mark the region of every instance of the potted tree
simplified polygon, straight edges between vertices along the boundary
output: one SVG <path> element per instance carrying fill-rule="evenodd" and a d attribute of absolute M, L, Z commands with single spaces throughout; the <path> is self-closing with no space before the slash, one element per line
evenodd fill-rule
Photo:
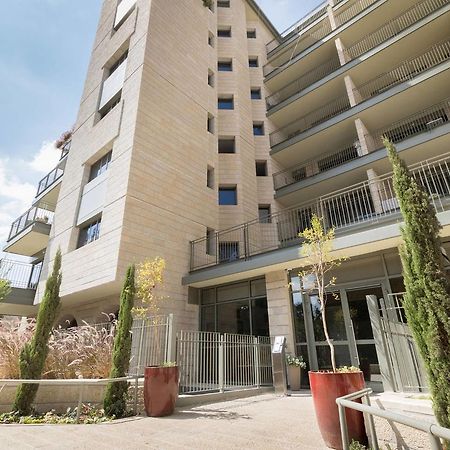
<path fill-rule="evenodd" d="M 286 362 L 288 370 L 288 379 L 290 388 L 292 391 L 296 391 L 300 390 L 301 382 L 301 370 L 306 368 L 306 364 L 301 356 L 298 357 L 288 354 L 286 356 Z"/>
<path fill-rule="evenodd" d="M 160 417 L 170 415 L 174 412 L 175 404 L 178 396 L 179 384 L 179 370 L 176 362 L 164 361 L 161 365 L 144 367 L 144 404 L 147 415 L 153 417 Z M 157 291 L 157 287 L 163 283 L 163 272 L 165 268 L 165 261 L 159 257 L 152 260 L 148 259 L 138 265 L 136 278 L 137 290 L 137 297 L 141 303 L 140 306 L 134 308 L 133 312 L 136 318 L 147 321 L 148 326 L 152 330 L 157 330 L 158 318 L 160 303 L 166 299 L 158 295 Z M 159 336 L 154 336 L 157 353 L 161 355 L 160 342 Z"/>
<path fill-rule="evenodd" d="M 303 282 L 304 290 L 312 292 L 319 298 L 321 322 L 325 338 L 329 347 L 332 370 L 322 371 L 309 371 L 309 379 L 315 408 L 316 416 L 323 439 L 329 448 L 342 449 L 338 409 L 336 402 L 336 398 L 364 389 L 365 385 L 363 373 L 359 368 L 351 367 L 337 368 L 336 364 L 334 344 L 329 334 L 327 325 L 326 310 L 327 291 L 335 285 L 336 279 L 331 272 L 338 267 L 345 258 L 333 256 L 334 229 L 324 230 L 323 219 L 315 215 L 311 219 L 311 226 L 299 234 L 303 241 L 301 251 L 302 256 L 306 259 L 306 269 L 299 274 Z M 346 409 L 346 415 L 350 441 L 353 439 L 367 445 L 367 439 L 362 412 Z"/>

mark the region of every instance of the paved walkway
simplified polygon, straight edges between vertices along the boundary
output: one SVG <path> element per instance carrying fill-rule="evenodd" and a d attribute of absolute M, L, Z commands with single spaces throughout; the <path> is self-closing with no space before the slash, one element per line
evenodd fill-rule
<path fill-rule="evenodd" d="M 0 449 L 16 450 L 37 449 L 91 449 L 95 450 L 108 449 L 221 449 L 325 449 L 315 419 L 311 396 L 301 394 L 290 397 L 277 397 L 273 393 L 259 396 L 219 403 L 180 409 L 172 416 L 160 419 L 141 417 L 110 423 L 95 425 L 0 425 Z"/>

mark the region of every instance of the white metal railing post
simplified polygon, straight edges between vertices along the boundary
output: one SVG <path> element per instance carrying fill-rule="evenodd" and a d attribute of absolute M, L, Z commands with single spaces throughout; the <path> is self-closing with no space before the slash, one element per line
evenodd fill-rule
<path fill-rule="evenodd" d="M 173 313 L 168 314 L 166 334 L 167 344 L 166 348 L 167 350 L 166 360 L 172 362 L 173 360 Z"/>
<path fill-rule="evenodd" d="M 141 328 L 139 336 L 138 355 L 136 371 L 136 375 L 139 375 L 140 367 L 141 367 L 142 351 L 142 346 L 145 322 L 145 319 L 141 319 Z"/>
<path fill-rule="evenodd" d="M 371 446 L 372 450 L 379 450 L 378 442 L 377 438 L 375 425 L 373 415 L 369 414 L 368 415 L 369 431 L 371 443 Z M 365 396 L 366 404 L 370 407 L 371 405 L 370 396 L 370 392 L 371 391 L 367 390 Z"/>
<path fill-rule="evenodd" d="M 224 337 L 222 334 L 219 339 L 219 390 L 222 394 L 224 391 L 225 368 L 224 359 Z"/>
<path fill-rule="evenodd" d="M 349 448 L 349 441 L 347 425 L 346 417 L 345 412 L 345 408 L 342 404 L 338 404 L 338 408 L 340 425 L 343 450 L 348 450 Z"/>
<path fill-rule="evenodd" d="M 260 348 L 257 337 L 254 337 L 254 350 L 255 380 L 255 384 L 257 388 L 259 388 L 261 383 L 260 378 Z"/>

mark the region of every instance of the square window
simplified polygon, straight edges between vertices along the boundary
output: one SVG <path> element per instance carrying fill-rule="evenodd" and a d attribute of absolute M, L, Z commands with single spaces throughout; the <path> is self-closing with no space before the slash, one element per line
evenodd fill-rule
<path fill-rule="evenodd" d="M 270 205 L 259 205 L 258 208 L 259 222 L 262 223 L 271 223 L 271 218 L 270 213 L 271 215 L 271 209 Z"/>
<path fill-rule="evenodd" d="M 267 165 L 267 161 L 256 161 L 256 176 L 267 176 L 268 174 Z"/>
<path fill-rule="evenodd" d="M 251 99 L 254 100 L 260 100 L 262 98 L 261 89 L 262 88 L 252 88 L 251 91 Z"/>
<path fill-rule="evenodd" d="M 214 189 L 214 168 L 210 166 L 208 166 L 207 169 L 207 187 L 211 189 Z"/>
<path fill-rule="evenodd" d="M 235 145 L 235 138 L 233 137 L 231 138 L 219 138 L 218 143 L 218 153 L 221 154 L 228 154 L 235 153 L 236 150 Z"/>
<path fill-rule="evenodd" d="M 217 6 L 223 8 L 230 8 L 230 0 L 217 0 Z"/>
<path fill-rule="evenodd" d="M 255 39 L 256 37 L 256 29 L 250 29 L 248 30 L 247 31 L 247 38 L 251 39 Z"/>
<path fill-rule="evenodd" d="M 212 70 L 208 70 L 208 76 L 207 81 L 208 79 L 208 85 L 212 87 L 214 87 L 214 74 Z"/>
<path fill-rule="evenodd" d="M 106 171 L 109 167 L 112 157 L 112 150 L 108 152 L 108 153 L 98 160 L 91 166 L 89 178 L 89 182 L 96 178 Z"/>
<path fill-rule="evenodd" d="M 223 28 L 218 28 L 217 32 L 217 36 L 219 37 L 226 38 L 231 38 L 231 27 L 221 27 Z"/>
<path fill-rule="evenodd" d="M 256 122 L 258 123 L 253 123 L 253 132 L 254 136 L 263 136 L 264 134 L 264 124 L 262 123 Z"/>
<path fill-rule="evenodd" d="M 101 217 L 100 217 L 80 229 L 78 240 L 77 248 L 82 247 L 98 239 L 100 234 Z"/>
<path fill-rule="evenodd" d="M 228 60 L 224 60 L 218 61 L 218 71 L 225 72 L 231 72 L 233 69 L 232 64 L 232 60 L 230 59 Z"/>
<path fill-rule="evenodd" d="M 214 116 L 213 116 L 209 113 L 208 112 L 207 123 L 207 131 L 210 133 L 214 134 Z"/>
<path fill-rule="evenodd" d="M 234 100 L 233 96 L 224 96 L 218 98 L 218 109 L 221 110 L 233 110 L 234 108 Z"/>
<path fill-rule="evenodd" d="M 231 242 L 219 242 L 219 260 L 221 263 L 234 261 L 239 259 L 239 242 L 233 241 Z"/>
<path fill-rule="evenodd" d="M 228 187 L 221 186 L 220 188 L 219 186 L 219 192 L 218 197 L 219 205 L 237 205 L 237 188 L 236 186 Z"/>
<path fill-rule="evenodd" d="M 249 60 L 249 67 L 253 68 L 255 67 L 259 67 L 258 60 L 258 58 L 256 57 L 250 57 Z"/>

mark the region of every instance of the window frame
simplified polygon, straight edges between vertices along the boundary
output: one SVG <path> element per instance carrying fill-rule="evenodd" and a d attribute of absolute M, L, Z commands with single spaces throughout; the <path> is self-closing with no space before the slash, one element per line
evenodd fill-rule
<path fill-rule="evenodd" d="M 100 158 L 96 160 L 93 164 L 90 165 L 88 182 L 92 181 L 104 173 L 108 170 L 112 160 L 112 148 L 111 150 Z"/>
<path fill-rule="evenodd" d="M 229 186 L 224 185 L 226 186 L 221 185 L 223 186 L 219 186 L 218 193 L 218 205 L 221 206 L 234 206 L 238 205 L 237 185 Z M 221 194 L 225 193 L 223 192 L 230 192 L 234 193 L 234 197 L 230 201 L 224 202 L 224 198 L 221 198 Z"/>
<path fill-rule="evenodd" d="M 101 215 L 86 224 L 82 227 L 79 227 L 79 231 L 77 243 L 77 249 L 84 247 L 89 244 L 99 239 L 100 235 L 101 229 L 102 216 Z"/>

